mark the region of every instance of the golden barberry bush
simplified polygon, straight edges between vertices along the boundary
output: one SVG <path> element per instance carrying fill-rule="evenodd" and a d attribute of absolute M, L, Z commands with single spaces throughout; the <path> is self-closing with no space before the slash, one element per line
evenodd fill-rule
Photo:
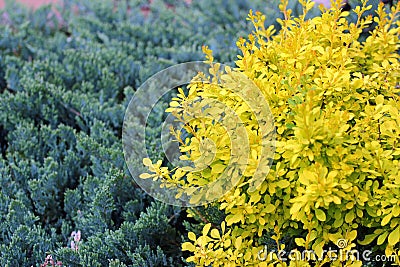
<path fill-rule="evenodd" d="M 340 10 L 340 1 L 317 17 L 305 20 L 305 14 L 313 7 L 312 1 L 302 1 L 304 16 L 292 17 L 283 0 L 280 7 L 286 18 L 278 21 L 282 28 L 275 36 L 273 27 L 264 27 L 264 14 L 250 12 L 249 17 L 256 29 L 247 39 L 238 40 L 237 45 L 241 52 L 234 69 L 226 68 L 224 76 L 219 77 L 219 63 L 213 63 L 212 52 L 204 47 L 214 80 L 220 79 L 231 85 L 235 81 L 239 88 L 249 80 L 260 89 L 274 117 L 276 133 L 276 150 L 270 170 L 254 190 L 249 183 L 257 165 L 268 167 L 266 163 L 260 161 L 262 123 L 257 118 L 257 112 L 230 87 L 215 83 L 192 83 L 186 96 L 182 90 L 167 110 L 185 123 L 185 129 L 191 135 L 183 140 L 179 132 L 175 132 L 185 159 L 198 163 L 209 143 L 201 144 L 201 140 L 211 140 L 217 151 L 214 157 L 200 160 L 209 167 L 197 172 L 188 172 L 187 168 L 177 168 L 173 173 L 160 165 L 147 163 L 155 173 L 180 186 L 199 186 L 216 181 L 218 177 L 235 158 L 226 128 L 213 119 L 196 119 L 195 113 L 199 112 L 213 100 L 226 105 L 240 117 L 248 137 L 249 157 L 246 162 L 247 166 L 243 173 L 229 172 L 237 185 L 219 200 L 220 206 L 227 216 L 221 225 L 205 224 L 201 237 L 189 232 L 189 242 L 183 243 L 183 248 L 192 254 L 187 260 L 201 266 L 318 266 L 328 262 L 333 266 L 361 266 L 361 261 L 350 257 L 330 257 L 323 250 L 328 247 L 336 248 L 340 240 L 343 252 L 373 244 L 376 250 L 389 255 L 396 253 L 400 247 L 400 101 L 399 25 L 400 3 L 387 10 L 381 4 L 376 11 L 377 16 L 360 18 L 370 7 L 367 2 L 353 10 L 359 18 L 354 24 L 345 19 L 350 14 Z M 286 248 L 281 240 L 294 240 L 296 250 L 314 250 L 318 258 L 311 262 L 306 259 L 281 260 L 275 252 L 260 260 L 259 253 L 264 248 L 263 236 L 269 235 L 278 251 Z M 359 41 L 360 33 L 372 23 L 377 25 L 365 41 Z M 217 106 L 212 112 L 221 114 Z"/>

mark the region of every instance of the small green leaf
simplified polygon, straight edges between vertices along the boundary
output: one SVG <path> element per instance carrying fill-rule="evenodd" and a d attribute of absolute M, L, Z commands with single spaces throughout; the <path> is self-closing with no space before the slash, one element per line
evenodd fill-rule
<path fill-rule="evenodd" d="M 377 236 L 377 234 L 368 234 L 370 235 L 366 235 L 364 239 L 365 240 L 359 241 L 357 242 L 361 245 L 367 245 L 371 243 Z"/>
<path fill-rule="evenodd" d="M 353 222 L 353 221 L 355 217 L 355 215 L 353 210 L 349 211 L 345 216 L 345 221 L 346 223 L 350 223 Z"/>

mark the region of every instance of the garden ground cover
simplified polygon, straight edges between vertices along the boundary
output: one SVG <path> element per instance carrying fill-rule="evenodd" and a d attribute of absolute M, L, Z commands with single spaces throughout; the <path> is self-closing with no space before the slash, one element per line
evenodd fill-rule
<path fill-rule="evenodd" d="M 249 9 L 258 10 L 267 15 L 265 24 L 279 26 L 275 19 L 282 16 L 276 3 L 261 1 L 202 1 L 189 3 L 182 1 L 153 1 L 152 5 L 145 1 L 119 1 L 117 5 L 110 1 L 66 1 L 57 14 L 48 6 L 41 6 L 32 12 L 13 4 L 0 11 L 0 185 L 0 266 L 39 266 L 47 261 L 61 262 L 65 266 L 192 266 L 184 260 L 194 253 L 181 250 L 182 243 L 188 241 L 188 231 L 200 235 L 206 225 L 221 225 L 226 215 L 218 205 L 190 209 L 191 218 L 186 209 L 168 206 L 154 200 L 143 192 L 134 182 L 126 168 L 121 147 L 121 129 L 126 106 L 137 88 L 153 74 L 174 64 L 196 60 L 205 60 L 201 47 L 206 45 L 213 50 L 215 60 L 232 65 L 239 52 L 236 43 L 239 37 L 246 37 L 253 29 L 251 22 L 246 20 Z M 162 103 L 149 120 L 149 148 L 152 159 L 163 159 L 157 137 L 168 103 Z M 302 8 L 294 1 L 290 2 L 296 16 Z"/>

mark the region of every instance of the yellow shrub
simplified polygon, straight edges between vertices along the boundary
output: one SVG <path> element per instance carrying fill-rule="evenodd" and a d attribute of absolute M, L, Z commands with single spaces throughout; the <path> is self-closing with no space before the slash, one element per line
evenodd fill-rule
<path fill-rule="evenodd" d="M 313 264 L 319 266 L 331 260 L 331 266 L 361 266 L 361 262 L 347 258 L 330 259 L 323 250 L 329 246 L 334 248 L 341 240 L 340 249 L 347 251 L 373 243 L 389 256 L 400 246 L 400 155 L 399 22 L 400 4 L 395 5 L 389 13 L 380 6 L 377 11 L 376 26 L 366 41 L 359 42 L 360 33 L 372 22 L 370 16 L 351 24 L 345 19 L 349 12 L 341 12 L 339 2 L 320 16 L 308 20 L 291 17 L 283 1 L 281 8 L 285 15 L 280 32 L 273 37 L 273 27 L 265 28 L 263 14 L 250 12 L 249 18 L 254 24 L 256 31 L 236 43 L 241 51 L 236 69 L 227 69 L 224 78 L 225 84 L 248 83 L 247 78 L 260 89 L 274 117 L 276 132 L 276 149 L 271 169 L 254 191 L 249 183 L 257 165 L 269 165 L 260 161 L 260 130 L 263 125 L 257 118 L 257 111 L 231 87 L 215 83 L 192 83 L 187 96 L 182 92 L 171 104 L 169 110 L 179 119 L 187 122 L 184 128 L 193 136 L 181 141 L 181 150 L 187 153 L 185 158 L 195 162 L 202 157 L 206 144 L 200 144 L 203 139 L 211 140 L 215 144 L 217 152 L 215 157 L 200 161 L 210 167 L 198 172 L 189 172 L 183 168 L 171 174 L 163 168 L 164 177 L 183 186 L 202 185 L 215 181 L 233 159 L 227 127 L 211 119 L 197 119 L 194 114 L 209 104 L 211 99 L 226 105 L 240 117 L 248 137 L 245 143 L 249 148 L 246 169 L 240 174 L 231 171 L 231 177 L 238 184 L 218 201 L 227 216 L 221 226 L 205 225 L 202 236 L 189 233 L 190 242 L 183 243 L 183 249 L 193 253 L 187 260 L 199 266 L 271 266 L 277 264 L 281 266 L 310 266 L 306 260 L 281 261 L 275 252 L 260 261 L 259 252 L 265 247 L 260 238 L 270 232 L 277 249 L 284 249 L 282 238 L 293 239 L 298 250 L 313 250 L 321 259 Z M 212 62 L 211 51 L 205 48 L 215 81 L 218 77 L 219 64 Z M 359 17 L 369 8 L 366 3 L 355 11 Z M 305 13 L 312 7 L 313 3 L 304 1 L 303 5 Z M 220 114 L 219 106 L 215 106 L 215 114 Z"/>

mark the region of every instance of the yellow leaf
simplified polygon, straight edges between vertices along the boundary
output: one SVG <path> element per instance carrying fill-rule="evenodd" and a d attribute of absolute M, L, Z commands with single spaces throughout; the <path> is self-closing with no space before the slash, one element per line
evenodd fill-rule
<path fill-rule="evenodd" d="M 326 221 L 326 216 L 323 210 L 319 209 L 316 209 L 315 212 L 316 216 L 319 221 Z"/>
<path fill-rule="evenodd" d="M 357 242 L 361 245 L 367 245 L 371 243 L 377 236 L 377 234 L 370 234 L 365 236 L 364 240 Z"/>
<path fill-rule="evenodd" d="M 388 239 L 388 243 L 390 246 L 394 246 L 395 245 L 399 242 L 400 234 L 400 226 L 399 226 L 389 234 Z"/>
<path fill-rule="evenodd" d="M 240 249 L 240 248 L 242 244 L 242 238 L 240 235 L 235 241 L 235 247 L 236 249 Z"/>
<path fill-rule="evenodd" d="M 315 68 L 314 66 L 309 66 L 311 67 L 308 67 L 304 73 L 305 74 L 310 74 L 314 72 Z"/>
<path fill-rule="evenodd" d="M 218 239 L 220 239 L 220 234 L 218 230 L 216 229 L 212 229 L 211 232 L 211 237 Z"/>
<path fill-rule="evenodd" d="M 145 158 L 144 157 L 143 162 L 144 165 L 150 167 L 148 166 L 152 166 L 152 163 L 150 159 L 149 158 Z"/>
<path fill-rule="evenodd" d="M 231 214 L 226 217 L 226 222 L 228 226 L 238 222 L 243 218 L 243 214 L 239 213 L 235 214 Z"/>
<path fill-rule="evenodd" d="M 363 265 L 362 261 L 355 261 L 349 265 L 347 265 L 345 266 L 352 267 L 362 267 Z"/>
<path fill-rule="evenodd" d="M 193 244 L 189 242 L 186 242 L 182 244 L 182 250 L 184 250 L 193 252 L 197 249 L 196 248 Z"/>
<path fill-rule="evenodd" d="M 355 79 L 352 81 L 352 85 L 354 89 L 357 89 L 362 87 L 364 83 L 363 80 L 364 79 Z"/>
<path fill-rule="evenodd" d="M 274 212 L 276 207 L 272 204 L 267 204 L 265 208 L 264 207 L 263 212 L 267 213 L 271 213 Z"/>
<path fill-rule="evenodd" d="M 323 254 L 323 246 L 325 245 L 325 241 L 323 240 L 319 242 L 314 245 L 313 244 L 313 248 L 315 252 L 317 257 L 320 258 Z"/>
<path fill-rule="evenodd" d="M 196 262 L 196 257 L 195 256 L 191 256 L 187 258 L 186 261 L 189 262 Z"/>
<path fill-rule="evenodd" d="M 379 95 L 375 98 L 376 104 L 383 104 L 384 102 L 384 96 L 380 95 Z"/>
<path fill-rule="evenodd" d="M 350 241 L 353 241 L 357 236 L 357 230 L 352 230 L 347 236 Z"/>
<path fill-rule="evenodd" d="M 355 211 L 351 210 L 345 215 L 345 221 L 348 223 L 350 223 L 354 220 L 355 216 L 354 212 Z"/>
<path fill-rule="evenodd" d="M 392 213 L 387 214 L 384 218 L 383 218 L 381 222 L 381 226 L 387 225 L 386 224 L 390 221 L 392 217 Z"/>
<path fill-rule="evenodd" d="M 389 233 L 390 232 L 386 232 L 382 233 L 378 238 L 377 241 L 377 245 L 379 245 L 383 244 L 387 237 Z"/>
<path fill-rule="evenodd" d="M 310 183 L 310 178 L 311 178 L 315 175 L 309 171 L 305 170 L 300 174 L 299 178 L 299 182 L 304 185 L 309 185 Z"/>
<path fill-rule="evenodd" d="M 319 53 L 324 54 L 325 53 L 325 49 L 321 46 L 315 46 L 311 49 L 314 51 L 318 51 Z"/>
<path fill-rule="evenodd" d="M 303 207 L 303 204 L 299 202 L 295 202 L 297 203 L 294 203 L 292 207 L 290 209 L 290 214 L 294 216 L 292 217 L 296 217 L 296 216 L 301 208 Z"/>
<path fill-rule="evenodd" d="M 171 107 L 178 107 L 181 105 L 176 101 L 171 101 L 170 104 Z"/>
<path fill-rule="evenodd" d="M 226 165 L 220 164 L 219 163 L 211 166 L 212 168 L 212 173 L 222 173 L 226 167 Z"/>
<path fill-rule="evenodd" d="M 224 242 L 224 247 L 229 247 L 231 244 L 231 239 L 226 239 Z"/>
<path fill-rule="evenodd" d="M 397 206 L 397 205 L 393 207 L 392 213 L 394 217 L 398 217 L 400 214 L 400 206 Z"/>
<path fill-rule="evenodd" d="M 142 173 L 142 175 L 141 173 L 139 177 L 142 179 L 147 179 L 153 177 L 153 175 L 146 173 Z"/>
<path fill-rule="evenodd" d="M 295 238 L 295 242 L 297 246 L 304 247 L 305 243 L 305 242 L 304 238 Z"/>
<path fill-rule="evenodd" d="M 280 180 L 282 181 L 278 181 L 276 184 L 276 186 L 277 186 L 283 189 L 288 187 L 289 185 L 290 187 L 290 182 L 286 180 Z"/>
<path fill-rule="evenodd" d="M 259 195 L 257 191 L 254 192 L 256 193 L 251 194 L 250 201 L 248 202 L 255 203 L 259 202 L 261 198 L 260 193 Z"/>
<path fill-rule="evenodd" d="M 208 233 L 211 227 L 211 223 L 207 223 L 204 227 L 202 232 L 203 236 L 209 235 L 208 234 Z"/>
<path fill-rule="evenodd" d="M 190 198 L 189 203 L 192 204 L 196 204 L 200 202 L 200 201 L 204 196 L 204 194 L 198 193 L 196 194 L 195 194 Z"/>
<path fill-rule="evenodd" d="M 193 232 L 189 232 L 188 235 L 189 240 L 196 241 L 197 239 L 196 240 L 196 236 Z"/>
<path fill-rule="evenodd" d="M 269 66 L 272 70 L 276 71 L 278 69 L 275 65 L 271 64 Z"/>

